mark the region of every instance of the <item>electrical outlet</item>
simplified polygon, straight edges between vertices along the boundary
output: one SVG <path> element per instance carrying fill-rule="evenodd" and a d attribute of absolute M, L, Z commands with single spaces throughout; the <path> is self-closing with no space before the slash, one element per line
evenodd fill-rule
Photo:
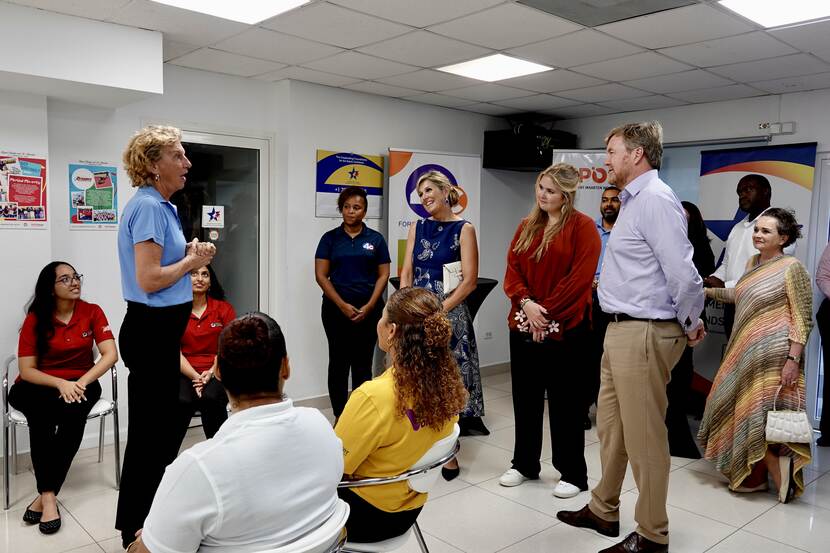
<path fill-rule="evenodd" d="M 493 333 L 490 331 L 488 331 L 484 333 L 483 339 L 485 340 L 489 340 L 493 338 Z"/>

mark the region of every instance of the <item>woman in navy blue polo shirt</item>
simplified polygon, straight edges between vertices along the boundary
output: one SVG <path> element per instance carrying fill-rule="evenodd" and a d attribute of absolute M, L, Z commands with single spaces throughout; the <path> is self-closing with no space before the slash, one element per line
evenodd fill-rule
<path fill-rule="evenodd" d="M 348 377 L 351 370 L 352 390 L 371 378 L 372 362 L 376 338 L 376 325 L 381 316 L 384 305 L 382 298 L 390 274 L 390 256 L 383 236 L 363 223 L 368 203 L 366 192 L 362 187 L 352 186 L 343 189 L 338 198 L 338 209 L 343 217 L 343 224 L 322 235 L 315 256 L 315 278 L 323 292 L 322 319 L 329 346 L 328 389 L 335 417 L 340 417 L 348 397 Z"/>
<path fill-rule="evenodd" d="M 169 200 L 174 193 L 184 187 L 190 163 L 181 144 L 181 130 L 167 126 L 148 126 L 133 135 L 123 155 L 123 162 L 133 184 L 138 190 L 125 206 L 118 234 L 118 249 L 123 297 L 127 302 L 127 311 L 120 330 L 119 343 L 124 362 L 128 369 L 128 434 L 116 518 L 116 528 L 121 531 L 124 548 L 135 540 L 135 534 L 142 526 L 166 467 L 177 455 L 180 444 L 177 420 L 180 371 L 180 343 L 190 315 L 193 300 L 190 272 L 209 263 L 216 251 L 212 243 L 186 242 L 176 208 Z"/>

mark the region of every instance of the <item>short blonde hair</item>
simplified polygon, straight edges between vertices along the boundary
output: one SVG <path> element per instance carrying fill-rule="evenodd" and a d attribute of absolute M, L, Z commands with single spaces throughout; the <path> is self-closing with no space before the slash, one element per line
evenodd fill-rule
<path fill-rule="evenodd" d="M 449 181 L 448 177 L 439 171 L 435 170 L 431 170 L 419 178 L 416 187 L 416 193 L 420 188 L 421 184 L 425 181 L 428 181 L 434 184 L 443 192 L 447 192 L 449 204 L 452 207 L 458 204 L 460 200 L 460 194 L 458 188 Z"/>
<path fill-rule="evenodd" d="M 181 130 L 172 126 L 150 125 L 136 132 L 130 140 L 122 156 L 124 166 L 134 187 L 140 187 L 152 185 L 155 175 L 148 169 L 149 165 L 158 161 L 161 157 L 162 151 L 165 147 L 175 145 L 181 141 Z"/>
<path fill-rule="evenodd" d="M 623 141 L 627 150 L 632 150 L 638 147 L 642 147 L 645 159 L 653 169 L 660 169 L 662 161 L 663 147 L 662 142 L 663 138 L 662 125 L 657 121 L 631 123 L 620 126 L 613 129 L 605 136 L 605 145 L 615 136 L 619 136 Z"/>

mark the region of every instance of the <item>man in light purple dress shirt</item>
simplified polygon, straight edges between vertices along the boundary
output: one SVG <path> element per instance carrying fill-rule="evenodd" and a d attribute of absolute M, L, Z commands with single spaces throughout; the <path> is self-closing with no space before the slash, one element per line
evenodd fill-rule
<path fill-rule="evenodd" d="M 672 191 L 658 176 L 662 155 L 662 128 L 658 122 L 628 124 L 614 129 L 606 137 L 607 165 L 611 182 L 621 189 L 621 209 L 606 249 L 598 292 L 601 308 L 610 316 L 601 368 L 601 385 L 598 399 L 597 426 L 601 447 L 602 479 L 592 492 L 591 502 L 579 511 L 560 511 L 556 516 L 566 524 L 593 529 L 606 536 L 618 537 L 620 495 L 627 464 L 631 464 L 639 492 L 635 512 L 637 528 L 622 541 L 600 553 L 666 552 L 668 548 L 668 519 L 666 509 L 670 462 L 665 416 L 667 407 L 666 384 L 686 345 L 694 346 L 706 336 L 700 315 L 704 305 L 702 281 L 692 261 L 693 249 L 687 237 L 687 224 L 682 206 Z"/>

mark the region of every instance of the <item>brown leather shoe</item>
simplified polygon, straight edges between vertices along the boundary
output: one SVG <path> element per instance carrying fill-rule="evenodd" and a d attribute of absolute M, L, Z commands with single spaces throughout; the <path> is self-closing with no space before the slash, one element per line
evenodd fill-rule
<path fill-rule="evenodd" d="M 561 521 L 567 524 L 575 527 L 592 529 L 605 536 L 612 537 L 619 537 L 619 522 L 606 521 L 597 516 L 589 509 L 587 505 L 578 511 L 559 511 L 556 516 Z"/>
<path fill-rule="evenodd" d="M 603 549 L 598 553 L 668 553 L 668 544 L 662 544 L 651 541 L 636 532 L 632 532 L 623 540 L 617 544 L 609 548 Z"/>

